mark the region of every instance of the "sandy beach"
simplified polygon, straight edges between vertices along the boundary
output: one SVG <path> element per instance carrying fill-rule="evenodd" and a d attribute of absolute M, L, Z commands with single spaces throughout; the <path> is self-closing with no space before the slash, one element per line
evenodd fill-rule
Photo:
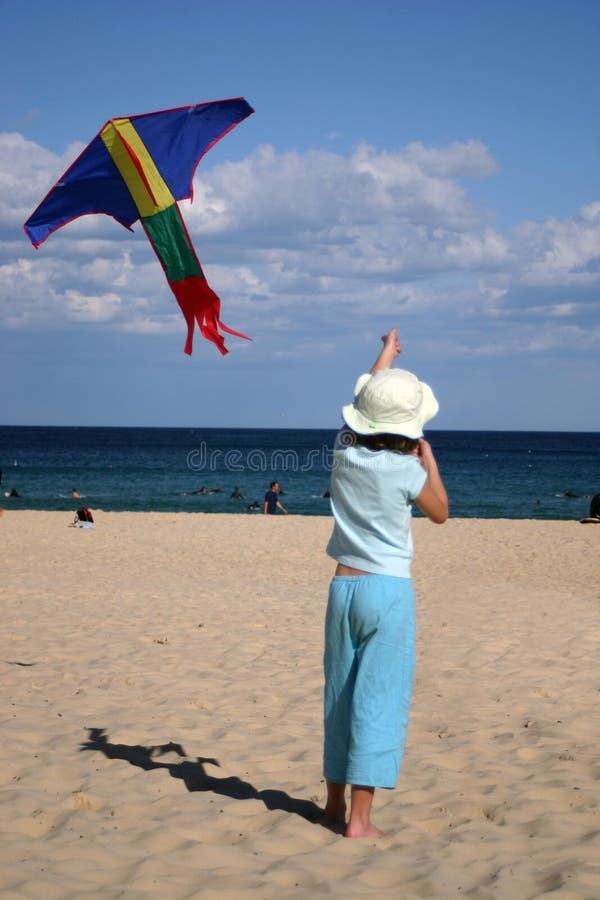
<path fill-rule="evenodd" d="M 2 690 L 0 896 L 10 898 L 294 898 L 311 897 L 444 898 L 594 900 L 600 897 L 599 612 L 600 526 L 548 521 L 452 520 L 442 527 L 416 519 L 414 577 L 418 601 L 418 665 L 407 748 L 397 790 L 376 793 L 373 819 L 386 835 L 379 841 L 349 841 L 314 821 L 325 796 L 321 768 L 322 624 L 332 562 L 324 554 L 331 518 L 97 512 L 95 530 L 72 529 L 70 512 L 6 512 L 0 520 L 3 562 L 0 583 L 4 640 L 1 656 Z"/>

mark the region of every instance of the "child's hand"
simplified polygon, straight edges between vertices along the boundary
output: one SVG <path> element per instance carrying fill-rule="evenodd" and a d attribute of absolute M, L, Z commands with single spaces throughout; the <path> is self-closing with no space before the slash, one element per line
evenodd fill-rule
<path fill-rule="evenodd" d="M 378 357 L 371 370 L 371 374 L 383 369 L 392 367 L 395 359 L 401 352 L 401 346 L 398 337 L 398 330 L 395 326 L 390 332 L 382 337 L 383 347 Z"/>
<path fill-rule="evenodd" d="M 381 339 L 384 346 L 384 350 L 393 355 L 393 359 L 400 354 L 402 349 L 398 337 L 398 327 L 393 327 L 388 334 L 384 335 Z"/>
<path fill-rule="evenodd" d="M 424 469 L 429 472 L 432 462 L 435 466 L 435 459 L 430 443 L 423 438 L 421 438 L 416 449 L 415 449 L 414 453 L 419 459 Z"/>

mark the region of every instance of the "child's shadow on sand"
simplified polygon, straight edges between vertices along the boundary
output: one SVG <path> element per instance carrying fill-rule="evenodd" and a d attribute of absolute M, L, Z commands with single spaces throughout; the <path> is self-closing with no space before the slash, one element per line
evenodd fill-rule
<path fill-rule="evenodd" d="M 173 743 L 148 747 L 139 745 L 114 744 L 109 742 L 105 729 L 89 728 L 89 740 L 81 744 L 80 751 L 90 750 L 102 752 L 108 759 L 121 759 L 144 770 L 166 769 L 172 777 L 181 779 L 190 792 L 198 791 L 209 792 L 239 800 L 256 799 L 262 801 L 268 810 L 279 810 L 298 815 L 311 822 L 318 823 L 323 814 L 323 810 L 311 801 L 291 797 L 282 790 L 267 789 L 259 791 L 251 784 L 235 776 L 219 778 L 209 775 L 204 769 L 205 764 L 219 766 L 217 759 L 198 757 L 193 761 L 186 759 L 187 755 L 181 745 Z M 176 753 L 180 757 L 184 758 L 184 762 L 172 763 L 157 762 L 156 758 L 170 752 Z"/>

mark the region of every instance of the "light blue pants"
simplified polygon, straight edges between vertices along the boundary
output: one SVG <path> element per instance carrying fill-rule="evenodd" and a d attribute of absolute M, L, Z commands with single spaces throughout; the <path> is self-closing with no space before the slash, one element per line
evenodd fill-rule
<path fill-rule="evenodd" d="M 327 780 L 338 783 L 387 788 L 395 788 L 405 744 L 413 682 L 415 621 L 412 579 L 378 575 L 353 577 L 335 576 L 331 583 L 325 623 L 324 758 L 324 775 Z"/>

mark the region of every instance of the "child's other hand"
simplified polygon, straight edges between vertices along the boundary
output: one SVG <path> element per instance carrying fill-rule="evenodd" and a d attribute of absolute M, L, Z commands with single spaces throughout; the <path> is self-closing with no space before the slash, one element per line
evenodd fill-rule
<path fill-rule="evenodd" d="M 432 460 L 434 460 L 433 452 L 429 443 L 423 438 L 421 438 L 416 449 L 415 449 L 414 453 L 419 459 L 424 469 L 427 471 Z"/>

